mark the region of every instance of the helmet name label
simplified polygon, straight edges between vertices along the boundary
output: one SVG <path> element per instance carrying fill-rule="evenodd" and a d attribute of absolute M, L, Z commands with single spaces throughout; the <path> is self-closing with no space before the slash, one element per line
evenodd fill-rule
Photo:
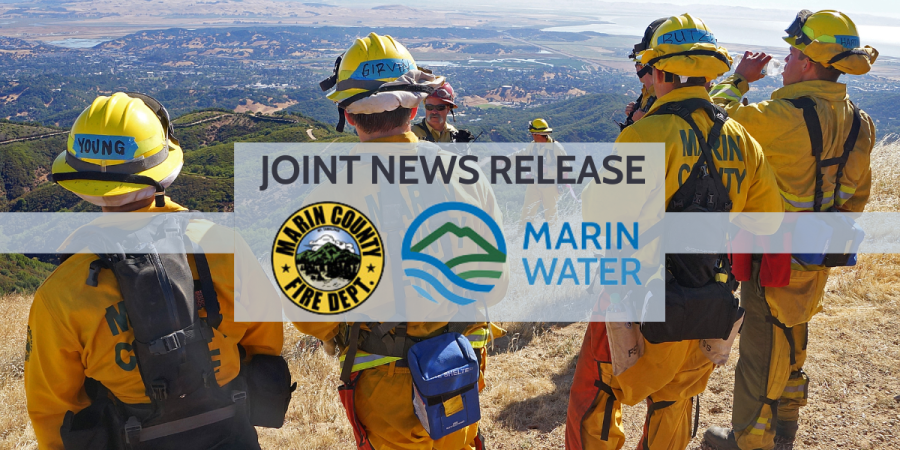
<path fill-rule="evenodd" d="M 399 78 L 416 67 L 414 61 L 407 59 L 395 59 L 382 59 L 362 62 L 353 73 L 350 77 L 351 79 L 370 80 L 376 80 L 388 78 Z"/>
<path fill-rule="evenodd" d="M 840 44 L 843 48 L 852 49 L 860 47 L 860 40 L 858 36 L 848 35 L 836 35 L 835 37 L 836 43 Z"/>
<path fill-rule="evenodd" d="M 138 147 L 133 136 L 117 136 L 86 134 L 76 134 L 74 138 L 74 143 L 73 147 L 79 159 L 88 158 L 93 159 L 116 160 L 133 160 Z"/>
<path fill-rule="evenodd" d="M 684 44 L 705 43 L 710 43 L 717 46 L 717 42 L 713 34 L 705 30 L 695 29 L 682 29 L 673 31 L 660 35 L 657 39 L 657 45 L 668 44 L 680 45 Z"/>

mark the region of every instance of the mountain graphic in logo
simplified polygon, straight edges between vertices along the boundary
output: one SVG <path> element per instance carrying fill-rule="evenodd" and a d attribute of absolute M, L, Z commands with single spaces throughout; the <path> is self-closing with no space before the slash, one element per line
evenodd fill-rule
<path fill-rule="evenodd" d="M 319 246 L 313 245 L 316 250 L 306 250 L 297 255 L 296 263 L 301 275 L 307 283 L 319 289 L 326 290 L 332 290 L 341 288 L 352 282 L 359 270 L 360 256 L 352 252 L 352 245 L 348 247 L 339 242 L 327 242 Z"/>
<path fill-rule="evenodd" d="M 486 293 L 491 291 L 495 285 L 481 280 L 499 279 L 502 275 L 502 271 L 491 268 L 493 262 L 497 269 L 501 269 L 507 257 L 505 240 L 498 224 L 484 211 L 472 205 L 459 202 L 446 202 L 428 208 L 412 222 L 404 237 L 401 253 L 402 261 L 417 261 L 433 267 L 448 283 L 443 283 L 433 274 L 419 268 L 410 268 L 403 270 L 406 276 L 422 281 L 448 300 L 459 305 L 466 305 L 476 302 L 475 295 L 460 295 L 448 288 L 447 284 L 476 293 Z M 412 244 L 412 240 L 419 228 L 431 217 L 447 211 L 456 211 L 472 215 L 486 224 L 491 232 L 495 245 L 468 226 L 461 227 L 451 222 L 446 222 L 417 243 Z M 444 253 L 451 253 L 452 257 L 443 262 L 428 253 L 429 247 L 446 236 L 456 238 L 455 242 L 464 239 L 472 241 L 479 250 L 457 256 L 454 251 L 459 247 L 452 245 L 448 248 L 441 247 Z M 426 289 L 413 283 L 413 288 L 426 299 L 438 303 Z M 460 267 L 472 263 L 478 263 L 478 269 L 461 269 Z M 452 269 L 460 268 L 458 273 Z"/>

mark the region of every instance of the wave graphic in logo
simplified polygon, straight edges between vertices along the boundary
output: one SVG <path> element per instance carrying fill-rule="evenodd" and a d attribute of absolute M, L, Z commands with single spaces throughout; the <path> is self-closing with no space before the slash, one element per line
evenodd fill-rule
<path fill-rule="evenodd" d="M 487 213 L 475 206 L 459 202 L 446 202 L 429 207 L 412 222 L 403 239 L 401 257 L 403 261 L 416 261 L 432 266 L 451 284 L 467 290 L 479 293 L 491 292 L 495 285 L 481 281 L 471 281 L 477 279 L 499 279 L 502 275 L 502 271 L 481 269 L 463 271 L 459 273 L 453 272 L 454 268 L 469 263 L 505 263 L 507 254 L 506 244 L 499 226 Z M 487 225 L 493 236 L 496 246 L 492 245 L 488 240 L 469 227 L 460 227 L 451 222 L 447 222 L 418 242 L 413 245 L 412 240 L 418 230 L 426 220 L 440 213 L 448 211 L 459 211 L 475 216 Z M 449 233 L 459 239 L 469 239 L 485 253 L 472 253 L 455 256 L 447 261 L 442 261 L 435 257 L 423 252 L 432 244 Z M 407 276 L 421 280 L 449 301 L 461 305 L 474 303 L 475 299 L 456 294 L 429 272 L 419 269 L 412 268 L 403 270 Z M 413 285 L 414 289 L 425 298 L 433 302 L 437 302 L 429 292 L 420 286 Z"/>

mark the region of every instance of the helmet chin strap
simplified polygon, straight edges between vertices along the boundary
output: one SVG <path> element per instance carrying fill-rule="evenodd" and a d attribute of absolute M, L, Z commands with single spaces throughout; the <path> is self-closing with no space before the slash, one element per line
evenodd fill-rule
<path fill-rule="evenodd" d="M 343 132 L 346 120 L 345 119 L 345 111 L 343 108 L 339 107 L 338 106 L 339 118 L 338 122 L 335 128 L 337 132 Z"/>

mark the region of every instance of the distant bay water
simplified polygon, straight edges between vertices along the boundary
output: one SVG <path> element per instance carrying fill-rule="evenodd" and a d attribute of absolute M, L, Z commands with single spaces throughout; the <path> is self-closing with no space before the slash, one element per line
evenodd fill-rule
<path fill-rule="evenodd" d="M 104 39 L 93 39 L 71 38 L 61 40 L 47 41 L 47 44 L 68 48 L 90 48 L 102 43 L 112 40 L 108 38 Z"/>
<path fill-rule="evenodd" d="M 718 41 L 724 43 L 733 43 L 771 47 L 788 47 L 781 38 L 785 35 L 784 30 L 789 23 L 770 20 L 745 20 L 737 21 L 730 18 L 712 16 L 703 18 L 713 31 Z M 593 23 L 546 28 L 541 31 L 560 32 L 577 32 L 590 31 L 614 35 L 623 35 L 642 36 L 648 24 L 647 16 L 604 16 L 602 20 L 609 23 Z M 882 56 L 900 57 L 900 43 L 895 39 L 900 33 L 900 26 L 890 26 L 857 24 L 863 45 L 870 45 L 878 49 Z"/>

